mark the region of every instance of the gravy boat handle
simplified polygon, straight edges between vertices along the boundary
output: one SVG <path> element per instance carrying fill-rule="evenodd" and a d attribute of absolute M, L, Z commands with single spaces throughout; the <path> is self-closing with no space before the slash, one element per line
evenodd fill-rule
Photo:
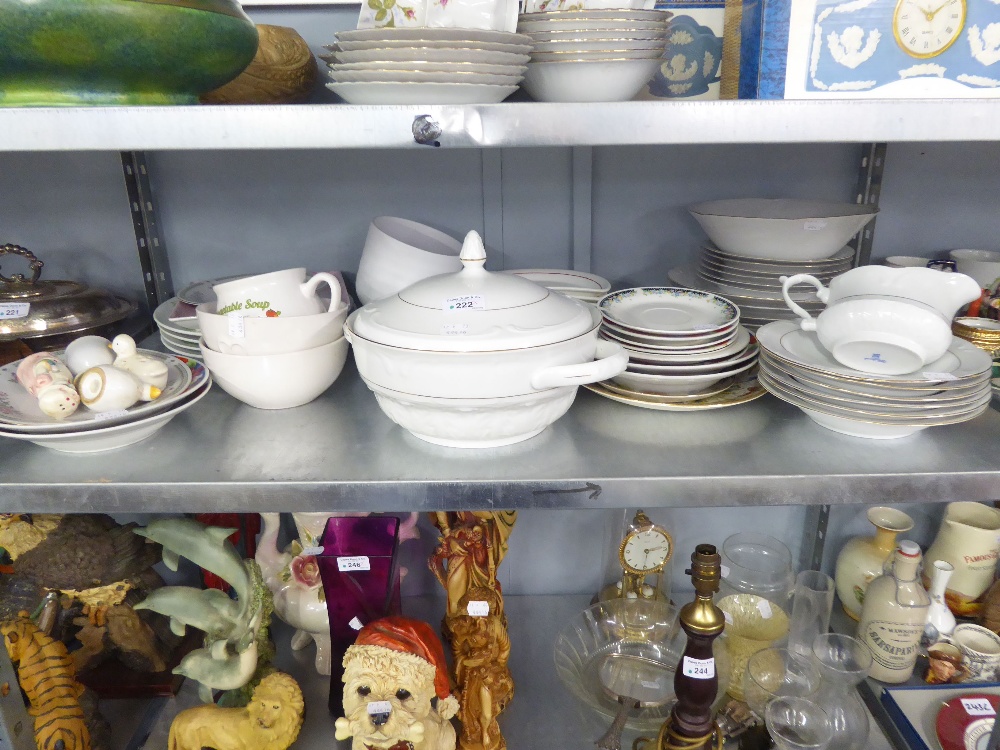
<path fill-rule="evenodd" d="M 800 283 L 807 283 L 815 287 L 817 296 L 822 302 L 826 303 L 829 297 L 829 289 L 822 284 L 816 277 L 808 274 L 797 274 L 790 276 L 782 276 L 778 278 L 782 283 L 782 296 L 788 308 L 801 318 L 800 326 L 803 331 L 816 331 L 816 320 L 805 310 L 791 299 L 789 292 L 790 288 Z"/>

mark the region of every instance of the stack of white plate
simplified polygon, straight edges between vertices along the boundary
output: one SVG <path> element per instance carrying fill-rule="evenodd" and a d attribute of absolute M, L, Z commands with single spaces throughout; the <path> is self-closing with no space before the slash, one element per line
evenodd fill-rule
<path fill-rule="evenodd" d="M 87 453 L 113 449 L 139 442 L 165 426 L 171 419 L 200 401 L 211 387 L 212 382 L 208 370 L 198 361 L 184 357 L 178 357 L 142 348 L 140 354 L 163 361 L 168 367 L 168 380 L 159 397 L 151 402 L 140 402 L 126 410 L 100 413 L 91 411 L 83 406 L 64 420 L 56 421 L 41 411 L 35 398 L 16 381 L 15 373 L 20 360 L 0 367 L 0 436 L 27 441 L 62 452 Z"/>
<path fill-rule="evenodd" d="M 159 334 L 164 347 L 170 351 L 185 356 L 201 358 L 201 351 L 199 347 L 199 341 L 201 334 L 193 305 L 185 302 L 179 297 L 173 297 L 157 307 L 153 316 L 159 330 Z"/>
<path fill-rule="evenodd" d="M 561 10 L 522 14 L 518 21 L 518 31 L 533 38 L 534 48 L 525 77 L 524 88 L 537 101 L 583 102 L 588 101 L 625 101 L 636 95 L 655 73 L 666 45 L 667 25 L 672 14 L 662 10 L 597 9 L 593 10 Z"/>
<path fill-rule="evenodd" d="M 381 28 L 337 32 L 338 43 L 325 46 L 331 54 L 321 56 L 328 65 L 331 82 L 326 85 L 347 102 L 361 104 L 462 104 L 499 102 L 515 91 L 521 82 L 532 46 L 532 38 L 515 33 L 467 29 L 431 28 Z"/>
<path fill-rule="evenodd" d="M 584 272 L 555 269 L 516 269 L 504 272 L 525 278 L 549 289 L 588 303 L 595 304 L 610 291 L 611 283 L 607 280 L 600 276 Z"/>
<path fill-rule="evenodd" d="M 725 296 L 740 307 L 742 324 L 752 330 L 774 320 L 789 320 L 796 317 L 782 298 L 780 277 L 803 273 L 814 275 L 826 285 L 835 276 L 851 268 L 853 260 L 853 249 L 847 246 L 830 258 L 814 261 L 796 261 L 741 257 L 724 252 L 713 246 L 706 246 L 702 250 L 697 263 L 673 268 L 667 273 L 670 280 L 677 284 Z M 815 291 L 808 292 L 790 292 L 791 299 L 815 316 L 826 307 L 816 296 Z"/>
<path fill-rule="evenodd" d="M 597 304 L 602 313 L 601 337 L 622 344 L 629 356 L 629 365 L 625 372 L 600 385 L 608 391 L 657 403 L 677 403 L 702 400 L 739 385 L 742 380 L 752 377 L 758 354 L 757 346 L 749 332 L 739 324 L 739 309 L 727 299 L 697 290 L 661 287 L 641 287 L 617 291 L 606 296 Z"/>
<path fill-rule="evenodd" d="M 898 376 L 876 376 L 848 368 L 839 363 L 823 348 L 814 332 L 804 332 L 795 322 L 777 321 L 761 327 L 756 334 L 761 347 L 759 382 L 775 396 L 800 408 L 817 423 L 836 432 L 859 437 L 887 439 L 904 437 L 930 426 L 959 423 L 974 418 L 988 408 L 991 397 L 991 359 L 988 353 L 955 336 L 948 351 L 939 359 L 916 372 Z"/>

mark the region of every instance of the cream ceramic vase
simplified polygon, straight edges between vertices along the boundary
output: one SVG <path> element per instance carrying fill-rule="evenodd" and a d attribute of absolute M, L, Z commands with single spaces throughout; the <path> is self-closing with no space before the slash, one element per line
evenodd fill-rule
<path fill-rule="evenodd" d="M 835 573 L 835 579 L 837 594 L 846 613 L 855 620 L 859 620 L 867 588 L 871 581 L 882 574 L 884 564 L 892 555 L 896 547 L 896 536 L 913 528 L 913 519 L 904 512 L 889 507 L 877 506 L 869 509 L 867 513 L 868 520 L 876 527 L 874 536 L 852 538 L 846 543 L 837 557 Z"/>
<path fill-rule="evenodd" d="M 953 502 L 948 505 L 937 536 L 926 554 L 925 570 L 928 574 L 935 560 L 944 560 L 954 566 L 954 572 L 949 580 L 944 599 L 955 615 L 966 617 L 972 617 L 978 615 L 981 605 L 977 600 L 993 583 L 998 558 L 1000 554 L 1000 510 L 980 503 L 972 502 Z M 925 586 L 929 583 L 925 574 Z"/>

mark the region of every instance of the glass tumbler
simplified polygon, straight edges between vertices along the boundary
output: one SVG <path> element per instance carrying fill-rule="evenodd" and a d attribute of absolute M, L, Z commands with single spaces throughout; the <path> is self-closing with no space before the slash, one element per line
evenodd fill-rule
<path fill-rule="evenodd" d="M 832 750 L 861 750 L 868 746 L 869 726 L 868 713 L 855 688 L 869 673 L 873 660 L 870 650 L 864 642 L 846 635 L 827 633 L 814 639 L 813 652 L 821 677 L 821 686 L 813 699 L 825 708 L 834 731 L 833 739 L 828 747 Z"/>
<path fill-rule="evenodd" d="M 808 658 L 813 656 L 813 643 L 818 636 L 828 633 L 835 591 L 836 587 L 833 579 L 821 571 L 807 570 L 798 573 L 792 593 L 788 640 L 788 648 Z"/>
<path fill-rule="evenodd" d="M 765 724 L 778 750 L 827 750 L 834 735 L 827 713 L 816 703 L 809 699 L 792 697 L 782 697 L 771 700 L 765 711 Z"/>
<path fill-rule="evenodd" d="M 820 674 L 811 657 L 803 657 L 785 648 L 767 648 L 754 654 L 749 658 L 743 677 L 743 698 L 750 708 L 759 718 L 764 719 L 766 705 L 777 697 L 805 697 L 814 696 L 821 684 Z"/>

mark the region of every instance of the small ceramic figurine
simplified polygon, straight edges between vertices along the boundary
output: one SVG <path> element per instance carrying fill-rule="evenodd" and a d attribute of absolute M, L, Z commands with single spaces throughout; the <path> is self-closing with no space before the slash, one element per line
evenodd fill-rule
<path fill-rule="evenodd" d="M 347 648 L 343 662 L 343 705 L 345 716 L 336 720 L 336 740 L 344 740 L 352 736 L 352 750 L 386 750 L 409 747 L 413 750 L 455 750 L 456 734 L 449 720 L 458 711 L 458 702 L 451 692 L 444 651 L 440 641 L 428 624 L 404 617 L 387 617 L 369 623 L 359 631 L 355 644 Z"/>
<path fill-rule="evenodd" d="M 501 733 L 497 718 L 513 697 L 514 685 L 508 666 L 510 643 L 502 615 L 503 601 L 494 589 L 473 587 L 461 598 L 460 605 L 468 614 L 455 615 L 451 623 L 456 682 L 461 696 L 459 715 L 461 730 L 458 746 L 463 750 L 504 750 L 506 743 Z"/>
<path fill-rule="evenodd" d="M 76 411 L 80 403 L 81 399 L 72 382 L 72 373 L 66 365 L 50 352 L 38 352 L 23 359 L 16 369 L 16 379 L 30 393 L 38 399 L 39 407 L 43 413 L 57 420 L 64 419 Z"/>
<path fill-rule="evenodd" d="M 127 409 L 139 401 L 151 401 L 159 397 L 161 390 L 155 386 L 143 382 L 131 372 L 108 365 L 99 365 L 83 372 L 74 380 L 81 401 L 89 409 L 96 412 L 118 411 Z"/>
<path fill-rule="evenodd" d="M 176 571 L 181 556 L 228 581 L 234 591 L 235 599 L 216 589 L 201 590 L 182 586 L 169 586 L 152 591 L 135 609 L 148 609 L 170 617 L 171 631 L 182 636 L 188 624 L 206 632 L 204 647 L 190 652 L 173 671 L 201 682 L 201 695 L 207 702 L 211 697 L 210 689 L 235 690 L 247 684 L 257 670 L 259 649 L 258 634 L 262 627 L 269 625 L 271 605 L 270 596 L 256 561 L 242 559 L 227 539 L 233 530 L 206 526 L 190 518 L 169 518 L 152 521 L 146 528 L 135 529 L 135 533 L 162 545 L 164 565 Z"/>
<path fill-rule="evenodd" d="M 10 659 L 17 667 L 19 684 L 30 702 L 29 714 L 33 716 L 36 744 L 39 750 L 47 750 L 62 747 L 75 750 L 90 750 L 91 740 L 79 699 L 85 688 L 76 681 L 73 663 L 64 644 L 43 633 L 30 619 L 27 612 L 22 611 L 15 620 L 0 623 L 0 630 Z"/>
<path fill-rule="evenodd" d="M 115 356 L 111 349 L 111 342 L 105 337 L 94 335 L 86 335 L 75 339 L 67 345 L 62 358 L 72 373 L 74 377 L 91 367 L 104 364 L 109 365 L 113 364 Z"/>
<path fill-rule="evenodd" d="M 111 348 L 115 355 L 113 366 L 120 369 L 130 372 L 143 382 L 161 390 L 165 388 L 168 380 L 168 369 L 166 363 L 160 360 L 138 352 L 134 339 L 127 334 L 119 334 L 111 341 Z"/>
<path fill-rule="evenodd" d="M 287 674 L 275 672 L 263 678 L 253 693 L 249 704 L 243 708 L 222 708 L 213 704 L 191 708 L 178 713 L 170 727 L 167 750 L 201 750 L 206 747 L 215 750 L 285 750 L 292 745 L 298 736 L 303 721 L 304 709 L 303 695 L 297 683 Z"/>

